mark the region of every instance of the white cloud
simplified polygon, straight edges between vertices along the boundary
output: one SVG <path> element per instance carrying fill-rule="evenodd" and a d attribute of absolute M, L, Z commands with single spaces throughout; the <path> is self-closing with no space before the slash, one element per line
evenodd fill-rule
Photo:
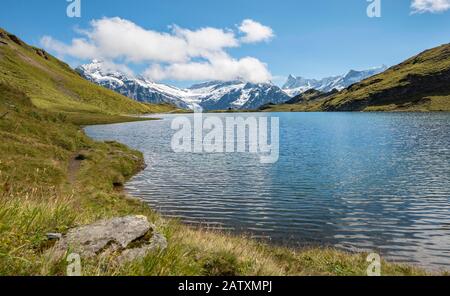
<path fill-rule="evenodd" d="M 91 21 L 89 29 L 76 31 L 83 37 L 73 39 L 70 44 L 63 43 L 48 36 L 42 37 L 41 42 L 43 47 L 63 57 L 68 56 L 84 60 L 91 59 L 99 59 L 110 61 L 111 65 L 118 61 L 126 63 L 120 67 L 126 67 L 128 63 L 137 63 L 150 66 L 145 72 L 146 76 L 155 80 L 171 79 L 182 80 L 230 80 L 239 78 L 253 82 L 267 82 L 271 76 L 266 64 L 255 58 L 249 57 L 238 59 L 231 57 L 226 51 L 227 49 L 237 47 L 244 43 L 266 41 L 273 37 L 273 31 L 269 28 L 250 20 L 245 20 L 239 29 L 247 35 L 238 40 L 234 31 L 230 30 L 207 27 L 196 30 L 185 29 L 175 25 L 171 27 L 170 32 L 161 32 L 145 29 L 128 20 L 116 18 L 105 18 Z"/>
<path fill-rule="evenodd" d="M 56 40 L 49 36 L 44 36 L 41 40 L 41 44 L 44 48 L 49 49 L 55 51 L 58 55 L 63 56 L 72 56 L 83 59 L 88 59 L 92 58 L 96 56 L 98 51 L 96 47 L 84 39 L 80 38 L 73 39 L 71 44 L 67 45 L 63 43 Z"/>
<path fill-rule="evenodd" d="M 101 68 L 109 72 L 114 72 L 116 71 L 127 75 L 132 77 L 135 76 L 134 71 L 132 70 L 126 65 L 118 63 L 115 63 L 108 60 L 102 60 L 101 63 Z"/>
<path fill-rule="evenodd" d="M 247 43 L 252 43 L 264 41 L 268 41 L 274 37 L 274 33 L 272 29 L 259 23 L 255 21 L 250 19 L 245 19 L 239 27 L 240 31 L 245 34 L 241 39 L 242 42 Z"/>
<path fill-rule="evenodd" d="M 212 52 L 219 52 L 226 48 L 239 47 L 239 42 L 235 37 L 234 32 L 230 31 L 225 31 L 221 29 L 211 28 L 203 28 L 196 31 L 193 31 L 186 29 L 181 28 L 177 26 L 173 26 L 173 33 L 178 37 L 186 41 L 187 51 L 189 56 L 194 57 L 204 57 L 208 56 Z"/>
<path fill-rule="evenodd" d="M 267 65 L 252 57 L 247 57 L 240 59 L 235 59 L 227 55 L 223 56 L 218 56 L 210 57 L 209 61 L 201 62 L 175 63 L 164 67 L 158 64 L 152 66 L 145 71 L 144 76 L 150 79 L 155 80 L 173 79 L 178 80 L 220 80 L 225 81 L 237 79 L 243 79 L 247 81 L 255 83 L 266 82 L 271 79 L 271 75 L 268 69 Z"/>
<path fill-rule="evenodd" d="M 442 12 L 450 9 L 450 0 L 413 0 L 411 6 L 413 13 L 424 13 L 428 12 L 435 13 Z"/>

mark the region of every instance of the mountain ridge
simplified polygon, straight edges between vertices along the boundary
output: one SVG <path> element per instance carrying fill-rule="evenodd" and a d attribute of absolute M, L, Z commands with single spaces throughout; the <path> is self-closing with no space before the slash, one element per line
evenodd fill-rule
<path fill-rule="evenodd" d="M 387 111 L 391 110 L 434 111 L 450 111 L 450 43 L 426 50 L 383 72 L 351 86 L 343 91 L 328 98 L 323 104 L 321 109 L 325 111 Z"/>
<path fill-rule="evenodd" d="M 93 61 L 92 63 L 83 65 L 76 68 L 77 72 L 88 80 L 95 83 L 120 93 L 141 102 L 158 103 L 168 103 L 184 109 L 192 109 L 201 108 L 207 111 L 214 110 L 225 110 L 229 109 L 238 110 L 243 110 L 256 109 L 268 103 L 273 103 L 277 104 L 287 102 L 290 98 L 282 89 L 271 83 L 251 83 L 243 80 L 223 81 L 211 81 L 195 84 L 188 88 L 183 89 L 151 81 L 143 77 L 137 77 L 109 69 L 100 61 Z"/>
<path fill-rule="evenodd" d="M 380 73 L 386 70 L 387 66 L 383 65 L 378 67 L 374 67 L 366 70 L 349 70 L 346 74 L 334 76 L 327 77 L 320 79 L 312 79 L 304 78 L 300 76 L 296 77 L 292 75 L 289 75 L 287 81 L 282 87 L 285 92 L 294 97 L 311 89 L 314 89 L 325 93 L 330 92 L 334 89 L 340 91 L 348 87 L 353 84 Z"/>
<path fill-rule="evenodd" d="M 450 42 L 424 51 L 390 68 L 385 71 L 354 84 L 339 92 L 330 93 L 325 96 L 315 96 L 312 100 L 304 101 L 300 99 L 294 104 L 287 104 L 265 108 L 264 111 L 286 111 L 290 112 L 303 111 L 409 111 L 419 112 L 440 111 L 450 111 Z"/>

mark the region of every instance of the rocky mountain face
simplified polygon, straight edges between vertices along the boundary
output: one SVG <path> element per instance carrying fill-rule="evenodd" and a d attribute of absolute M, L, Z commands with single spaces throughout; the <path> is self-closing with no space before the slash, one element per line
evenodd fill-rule
<path fill-rule="evenodd" d="M 192 86 L 188 91 L 196 98 L 199 105 L 206 110 L 224 110 L 228 109 L 239 110 L 252 110 L 257 109 L 262 106 L 269 103 L 278 104 L 288 101 L 291 98 L 278 87 L 269 83 L 262 83 L 258 84 L 250 83 L 237 80 L 239 81 L 221 82 L 219 81 L 206 83 Z"/>
<path fill-rule="evenodd" d="M 182 89 L 167 85 L 153 82 L 145 78 L 128 75 L 116 70 L 110 69 L 102 61 L 93 61 L 92 63 L 78 67 L 77 72 L 90 81 L 110 89 L 141 102 L 154 103 L 169 103 L 181 108 L 188 109 L 201 108 L 206 111 L 211 110 L 225 110 L 229 109 L 238 110 L 244 110 L 257 109 L 263 105 L 270 103 L 277 104 L 283 103 L 289 100 L 291 97 L 278 87 L 270 83 L 262 83 L 258 84 L 245 82 L 240 80 L 224 82 L 222 81 L 213 81 L 194 85 L 186 89 Z"/>
<path fill-rule="evenodd" d="M 287 81 L 283 87 L 282 87 L 285 92 L 291 96 L 294 97 L 307 91 L 311 89 L 314 89 L 322 92 L 327 93 L 335 89 L 336 90 L 340 91 L 348 87 L 353 84 L 357 83 L 365 79 L 385 71 L 387 67 L 383 65 L 383 66 L 361 71 L 351 70 L 345 75 L 328 77 L 321 79 L 308 79 L 301 77 L 295 77 L 291 75 L 289 76 Z"/>
<path fill-rule="evenodd" d="M 158 104 L 163 103 L 171 104 L 184 109 L 190 108 L 191 106 L 181 99 L 186 94 L 183 90 L 165 85 L 152 82 L 142 77 L 134 77 L 110 68 L 102 62 L 95 59 L 92 63 L 80 66 L 75 70 L 88 80 L 92 82 L 115 91 L 123 95 L 138 101 L 141 102 Z"/>

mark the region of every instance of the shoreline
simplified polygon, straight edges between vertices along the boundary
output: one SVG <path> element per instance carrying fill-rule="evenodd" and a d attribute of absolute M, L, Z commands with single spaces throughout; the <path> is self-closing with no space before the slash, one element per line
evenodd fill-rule
<path fill-rule="evenodd" d="M 110 257 L 94 258 L 83 261 L 83 276 L 163 276 L 167 275 L 190 276 L 238 275 L 249 276 L 290 276 L 301 275 L 366 276 L 368 266 L 366 254 L 352 254 L 329 248 L 315 248 L 296 250 L 291 248 L 271 246 L 257 241 L 245 235 L 234 235 L 202 229 L 191 229 L 177 221 L 163 218 L 140 199 L 128 196 L 116 190 L 142 169 L 144 164 L 143 154 L 115 141 L 102 142 L 91 139 L 84 133 L 80 118 L 86 123 L 99 123 L 100 115 L 102 124 L 118 123 L 116 115 L 80 113 L 74 118 L 67 118 L 64 113 L 57 113 L 35 107 L 25 95 L 14 89 L 3 87 L 8 99 L 0 108 L 7 109 L 9 102 L 21 107 L 10 111 L 6 117 L 0 120 L 0 131 L 5 137 L 0 144 L 4 152 L 0 158 L 1 171 L 0 178 L 0 197 L 2 204 L 0 223 L 3 227 L 0 236 L 0 275 L 66 275 L 67 262 L 63 259 L 57 262 L 49 261 L 46 253 L 53 245 L 45 234 L 52 233 L 66 234 L 72 228 L 91 224 L 100 220 L 133 215 L 142 215 L 155 224 L 158 231 L 167 238 L 168 248 L 163 252 L 150 254 L 143 259 L 120 267 L 114 262 L 114 253 Z M 383 260 L 383 275 L 431 275 L 424 270 L 413 266 L 387 263 Z M 82 163 L 70 163 L 75 155 Z"/>
<path fill-rule="evenodd" d="M 161 217 L 161 219 L 168 221 L 168 223 L 177 223 L 182 228 L 186 228 L 192 231 L 197 232 L 197 231 L 207 233 L 211 232 L 212 234 L 240 240 L 240 239 L 249 240 L 254 243 L 259 245 L 260 244 L 270 249 L 283 249 L 298 253 L 311 251 L 312 250 L 325 252 L 331 250 L 340 254 L 350 256 L 366 256 L 368 253 L 364 251 L 351 251 L 321 244 L 306 244 L 300 247 L 280 242 L 278 243 L 271 243 L 270 240 L 253 238 L 250 232 L 238 232 L 228 231 L 230 232 L 215 229 L 211 230 L 201 225 L 190 225 L 176 219 L 166 217 L 160 212 L 156 211 L 157 215 Z M 425 273 L 446 273 L 447 271 L 438 270 L 434 268 L 417 266 L 409 263 L 389 261 L 386 261 L 385 264 L 390 264 L 417 269 L 423 269 Z M 127 192 L 124 186 L 120 190 L 126 199 L 130 199 L 138 202 L 142 204 L 150 210 L 155 211 L 146 201 Z M 143 171 L 147 165 L 143 159 L 144 166 L 133 174 L 130 178 L 134 177 Z M 126 123 L 130 121 L 121 122 L 109 123 L 112 124 Z M 91 138 L 95 141 L 99 141 L 98 140 Z M 389 114 L 393 112 L 385 112 Z M 157 120 L 161 118 L 156 118 Z"/>

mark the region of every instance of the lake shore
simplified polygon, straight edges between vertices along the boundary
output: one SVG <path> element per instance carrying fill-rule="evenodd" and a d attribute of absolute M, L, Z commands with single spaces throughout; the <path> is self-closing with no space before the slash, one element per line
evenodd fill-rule
<path fill-rule="evenodd" d="M 366 275 L 368 264 L 366 254 L 353 254 L 325 248 L 315 248 L 300 250 L 271 246 L 243 236 L 232 235 L 204 229 L 193 229 L 173 220 L 165 219 L 151 209 L 143 202 L 124 194 L 121 186 L 144 167 L 143 154 L 116 142 L 98 142 L 86 137 L 79 124 L 57 114 L 38 109 L 31 105 L 21 105 L 17 112 L 11 112 L 1 121 L 0 130 L 4 136 L 1 146 L 3 153 L 1 157 L 1 195 L 2 207 L 0 211 L 0 275 L 65 275 L 67 266 L 65 258 L 56 262 L 50 261 L 46 254 L 53 243 L 47 239 L 46 234 L 56 232 L 65 233 L 73 227 L 89 224 L 102 219 L 132 215 L 145 215 L 168 240 L 168 247 L 164 252 L 147 255 L 143 260 L 118 267 L 113 258 L 95 258 L 83 261 L 82 275 L 146 275 Z M 427 275 L 424 270 L 410 266 L 382 262 L 382 275 Z M 69 165 L 74 158 L 82 160 L 75 166 Z M 83 116 L 83 126 L 89 123 L 89 116 Z M 110 120 L 117 124 L 117 116 Z M 99 123 L 96 118 L 91 123 Z"/>
<path fill-rule="evenodd" d="M 366 253 L 350 253 L 332 248 L 324 247 L 292 248 L 279 246 L 258 241 L 247 235 L 238 235 L 200 227 L 193 228 L 178 221 L 156 214 L 160 223 L 170 225 L 163 233 L 172 233 L 174 239 L 172 247 L 184 246 L 188 243 L 190 249 L 202 249 L 202 253 L 210 253 L 214 257 L 217 264 L 222 266 L 216 266 L 217 274 L 206 273 L 206 275 L 218 275 L 227 274 L 232 270 L 231 274 L 248 275 L 366 275 L 368 266 Z M 383 275 L 425 275 L 429 273 L 421 269 L 402 264 L 394 264 L 383 261 Z M 243 270 L 240 266 L 244 264 L 257 265 L 248 270 Z M 132 199 L 147 206 L 146 202 L 133 198 Z M 201 268 L 195 275 L 203 275 Z M 169 238 L 169 250 L 172 242 Z M 125 197 L 126 193 L 122 192 Z"/>

